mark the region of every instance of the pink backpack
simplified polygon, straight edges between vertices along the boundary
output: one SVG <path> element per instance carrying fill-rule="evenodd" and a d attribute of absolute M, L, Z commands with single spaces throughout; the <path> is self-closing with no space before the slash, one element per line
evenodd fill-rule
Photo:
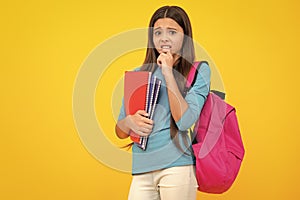
<path fill-rule="evenodd" d="M 228 190 L 231 186 L 236 178 L 240 168 L 245 152 L 240 133 L 236 115 L 235 108 L 225 102 L 217 95 L 211 91 L 208 96 L 206 101 L 203 107 L 199 118 L 195 125 L 193 132 L 195 135 L 196 143 L 192 145 L 196 161 L 196 176 L 199 187 L 198 190 L 203 192 L 219 194 Z M 199 71 L 201 63 L 195 62 L 189 74 L 187 84 L 187 89 L 191 86 L 197 73 L 197 65 Z"/>

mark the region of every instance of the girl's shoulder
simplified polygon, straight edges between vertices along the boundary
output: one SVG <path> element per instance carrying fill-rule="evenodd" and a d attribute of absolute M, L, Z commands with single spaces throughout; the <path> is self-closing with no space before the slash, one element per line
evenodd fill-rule
<path fill-rule="evenodd" d="M 134 71 L 140 71 L 141 69 L 141 67 L 137 67 L 132 70 Z"/>
<path fill-rule="evenodd" d="M 198 72 L 196 73 L 199 73 L 203 76 L 209 76 L 209 78 L 211 74 L 211 70 L 209 65 L 208 62 L 204 61 L 200 62 L 199 61 L 199 66 L 197 66 L 197 68 Z M 201 78 L 199 77 L 197 76 L 197 78 Z"/>
<path fill-rule="evenodd" d="M 208 85 L 209 83 L 210 85 L 211 74 L 211 70 L 209 64 L 206 62 L 200 62 L 198 66 L 197 67 L 197 72 L 195 72 L 194 79 L 192 86 L 199 87 L 200 87 L 204 84 Z"/>
<path fill-rule="evenodd" d="M 210 71 L 210 67 L 207 61 L 196 61 L 199 63 L 199 67 L 198 65 L 197 68 L 199 72 L 204 71 Z"/>
<path fill-rule="evenodd" d="M 134 67 L 132 71 L 141 71 L 141 67 L 136 67 L 135 69 Z"/>

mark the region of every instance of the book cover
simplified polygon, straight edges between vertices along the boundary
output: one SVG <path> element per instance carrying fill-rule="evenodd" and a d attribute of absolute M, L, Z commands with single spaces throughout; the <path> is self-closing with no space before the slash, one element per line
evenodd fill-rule
<path fill-rule="evenodd" d="M 141 71 L 125 71 L 124 88 L 124 101 L 125 111 L 126 115 L 130 115 L 134 114 L 139 110 L 144 110 L 149 114 L 149 118 L 152 119 L 156 103 L 158 98 L 159 90 L 161 85 L 161 81 L 156 76 L 152 76 L 151 72 Z M 130 135 L 131 140 L 137 144 L 137 146 L 144 150 L 145 150 L 147 145 L 148 137 L 142 137 L 132 131 L 131 130 Z"/>
<path fill-rule="evenodd" d="M 147 87 L 148 87 L 150 80 L 151 76 L 151 72 L 141 71 L 127 71 L 125 72 L 124 85 L 124 103 L 126 115 L 133 114 L 137 112 L 135 111 L 141 110 L 145 110 L 146 104 Z"/>
<path fill-rule="evenodd" d="M 124 85 L 124 103 L 125 111 L 126 115 L 131 115 L 135 114 L 138 110 L 145 110 L 147 102 L 148 87 L 150 80 L 151 76 L 151 72 L 143 71 L 127 71 L 125 72 Z M 130 136 L 130 137 L 133 142 L 139 143 L 142 141 L 141 140 L 140 136 L 135 133 L 131 131 Z"/>

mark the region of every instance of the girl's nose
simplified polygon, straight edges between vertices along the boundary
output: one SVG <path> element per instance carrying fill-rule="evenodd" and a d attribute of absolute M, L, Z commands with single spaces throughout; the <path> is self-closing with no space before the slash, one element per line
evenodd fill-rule
<path fill-rule="evenodd" d="M 169 40 L 169 39 L 166 34 L 163 34 L 160 40 L 162 41 L 160 42 L 168 42 Z"/>
<path fill-rule="evenodd" d="M 169 40 L 169 38 L 165 30 L 161 35 L 160 41 L 163 42 L 168 42 Z"/>
<path fill-rule="evenodd" d="M 161 41 L 162 42 L 166 43 L 166 42 L 170 41 L 166 38 L 162 38 Z"/>

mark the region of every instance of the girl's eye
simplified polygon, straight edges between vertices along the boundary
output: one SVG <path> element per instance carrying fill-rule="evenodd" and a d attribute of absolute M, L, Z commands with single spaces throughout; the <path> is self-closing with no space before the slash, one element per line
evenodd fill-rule
<path fill-rule="evenodd" d="M 170 31 L 171 36 L 172 35 L 176 34 L 176 31 Z"/>
<path fill-rule="evenodd" d="M 158 36 L 162 33 L 160 31 L 156 31 L 153 33 L 157 36 Z"/>

